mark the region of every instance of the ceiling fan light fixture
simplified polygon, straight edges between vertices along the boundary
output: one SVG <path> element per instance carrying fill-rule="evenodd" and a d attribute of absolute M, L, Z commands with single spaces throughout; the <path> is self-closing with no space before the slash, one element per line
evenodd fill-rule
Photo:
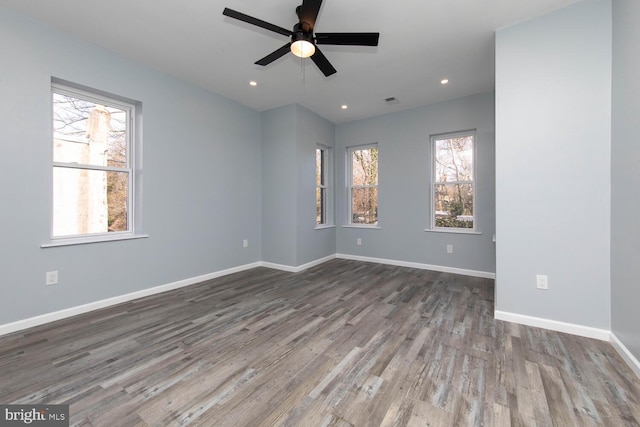
<path fill-rule="evenodd" d="M 306 58 L 310 57 L 315 54 L 316 49 L 310 34 L 306 34 L 301 32 L 293 33 L 290 49 L 293 54 L 301 58 Z"/>

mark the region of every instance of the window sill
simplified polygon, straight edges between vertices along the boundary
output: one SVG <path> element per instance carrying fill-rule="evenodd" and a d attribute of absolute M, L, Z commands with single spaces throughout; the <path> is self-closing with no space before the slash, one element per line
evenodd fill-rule
<path fill-rule="evenodd" d="M 474 230 L 456 229 L 427 229 L 423 230 L 426 232 L 445 233 L 459 234 L 476 235 L 482 235 L 482 233 L 478 231 Z"/>
<path fill-rule="evenodd" d="M 317 225 L 315 228 L 315 230 L 319 230 L 333 228 L 337 227 L 335 225 L 323 224 L 321 225 Z"/>
<path fill-rule="evenodd" d="M 41 244 L 40 247 L 45 248 L 65 246 L 88 244 L 114 241 L 129 240 L 140 239 L 149 237 L 148 235 L 140 234 L 129 234 L 125 235 L 103 236 L 98 236 L 83 238 L 74 238 L 54 240 L 50 242 Z"/>
<path fill-rule="evenodd" d="M 377 225 L 360 225 L 350 224 L 348 225 L 342 225 L 342 228 L 351 228 L 370 229 L 381 229 L 381 227 Z"/>

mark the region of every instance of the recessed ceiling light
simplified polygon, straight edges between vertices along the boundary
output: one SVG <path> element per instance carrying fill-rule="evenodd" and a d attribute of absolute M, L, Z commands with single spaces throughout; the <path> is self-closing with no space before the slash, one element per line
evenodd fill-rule
<path fill-rule="evenodd" d="M 345 110 L 349 107 L 345 104 L 343 104 L 341 107 L 341 109 Z"/>
<path fill-rule="evenodd" d="M 446 79 L 442 79 L 440 83 L 443 85 L 447 84 L 449 81 L 449 80 L 445 78 Z"/>
<path fill-rule="evenodd" d="M 257 86 L 257 82 L 255 81 L 250 81 L 249 84 L 251 86 Z"/>

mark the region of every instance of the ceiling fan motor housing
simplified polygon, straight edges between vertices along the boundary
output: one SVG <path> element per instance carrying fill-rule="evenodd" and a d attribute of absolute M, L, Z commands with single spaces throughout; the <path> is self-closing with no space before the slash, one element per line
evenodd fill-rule
<path fill-rule="evenodd" d="M 301 28 L 299 22 L 293 26 L 293 33 L 291 37 L 292 43 L 298 41 L 306 41 L 315 44 L 313 33 L 310 31 L 306 32 Z"/>

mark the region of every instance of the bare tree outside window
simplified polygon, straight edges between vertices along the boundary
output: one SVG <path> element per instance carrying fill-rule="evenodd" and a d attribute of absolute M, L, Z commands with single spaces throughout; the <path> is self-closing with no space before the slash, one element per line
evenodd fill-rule
<path fill-rule="evenodd" d="M 53 225 L 52 236 L 59 237 L 129 231 L 129 196 L 131 177 L 129 150 L 131 106 L 119 106 L 106 100 L 98 99 L 73 89 L 54 85 L 52 94 L 53 110 Z"/>
<path fill-rule="evenodd" d="M 353 148 L 349 149 L 350 165 L 350 190 L 351 216 L 350 220 L 352 224 L 375 225 L 378 223 L 378 148 L 370 145 L 369 147 Z"/>
<path fill-rule="evenodd" d="M 475 137 L 474 133 L 432 137 L 434 165 L 433 202 L 434 227 L 474 229 L 474 167 Z"/>

